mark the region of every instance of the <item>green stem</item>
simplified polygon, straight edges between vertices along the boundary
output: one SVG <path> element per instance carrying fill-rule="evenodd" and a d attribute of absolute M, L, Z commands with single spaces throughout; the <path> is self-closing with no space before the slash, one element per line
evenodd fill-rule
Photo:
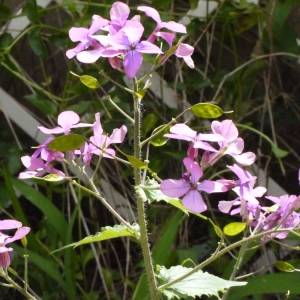
<path fill-rule="evenodd" d="M 150 249 L 148 239 L 145 210 L 143 199 L 137 194 L 137 205 L 138 215 L 140 230 L 140 242 L 142 250 L 148 282 L 151 296 L 151 300 L 160 300 L 159 292 L 157 288 L 157 284 L 153 267 Z M 133 97 L 134 101 L 134 154 L 135 158 L 139 159 L 141 158 L 140 135 L 141 118 L 140 105 L 141 98 L 137 97 L 135 93 Z M 140 169 L 134 166 L 135 185 L 138 186 L 142 183 L 142 178 Z M 133 81 L 134 91 L 138 91 L 137 90 L 136 80 Z"/>
<path fill-rule="evenodd" d="M 201 270 L 208 265 L 223 255 L 236 248 L 265 236 L 269 235 L 273 233 L 286 232 L 291 232 L 297 235 L 293 230 L 289 229 L 275 229 L 277 230 L 272 229 L 274 230 L 265 231 L 255 235 L 256 236 L 252 236 L 245 238 L 226 247 L 215 255 L 207 259 L 192 270 L 184 275 L 180 277 L 179 277 L 175 280 L 169 282 L 158 287 L 159 290 L 163 290 L 168 288 L 176 283 L 181 281 L 190 276 L 194 273 L 200 270 Z"/>

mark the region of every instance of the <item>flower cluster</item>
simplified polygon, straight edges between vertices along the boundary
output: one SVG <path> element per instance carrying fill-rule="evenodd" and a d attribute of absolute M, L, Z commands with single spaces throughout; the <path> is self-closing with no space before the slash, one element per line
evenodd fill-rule
<path fill-rule="evenodd" d="M 166 41 L 169 47 L 172 47 L 175 36 L 174 32 L 185 34 L 187 29 L 184 25 L 171 21 L 167 22 L 163 22 L 155 9 L 145 6 L 139 6 L 137 10 L 142 11 L 156 22 L 156 27 L 147 40 L 141 40 L 144 30 L 144 28 L 140 21 L 141 17 L 137 15 L 129 20 L 130 9 L 124 2 L 115 2 L 112 6 L 110 12 L 110 20 L 105 19 L 98 15 L 93 15 L 90 29 L 74 27 L 70 29 L 69 34 L 70 39 L 74 42 L 80 42 L 76 47 L 67 51 L 66 54 L 69 59 L 75 57 L 81 62 L 86 63 L 93 63 L 101 57 L 107 57 L 112 67 L 117 69 L 121 69 L 121 60 L 123 60 L 123 67 L 127 76 L 131 78 L 135 77 L 143 61 L 142 53 L 153 54 L 163 54 L 161 48 L 154 44 L 158 40 L 162 40 Z M 174 53 L 177 57 L 182 57 L 190 67 L 195 67 L 191 58 L 194 48 L 188 44 L 180 43 L 177 47 Z M 164 28 L 172 32 L 161 30 Z M 165 60 L 164 56 L 160 62 Z"/>
<path fill-rule="evenodd" d="M 29 233 L 30 229 L 29 227 L 22 227 L 22 223 L 18 221 L 7 219 L 9 220 L 1 220 L 0 223 L 0 267 L 5 268 L 9 266 L 11 261 L 8 252 L 12 251 L 14 249 L 6 246 L 8 244 L 15 241 L 23 238 Z M 1 232 L 4 230 L 9 230 L 11 229 L 17 229 L 13 237 L 10 236 Z"/>
<path fill-rule="evenodd" d="M 170 133 L 164 135 L 165 137 L 188 141 L 189 145 L 187 152 L 188 157 L 184 158 L 183 163 L 187 171 L 180 180 L 172 179 L 163 180 L 160 187 L 162 192 L 168 196 L 178 198 L 183 196 L 182 204 L 191 211 L 195 213 L 201 213 L 207 209 L 206 205 L 199 191 L 210 193 L 221 192 L 232 190 L 237 196 L 234 200 L 228 201 L 220 201 L 218 207 L 221 212 L 233 215 L 238 214 L 242 216 L 243 221 L 252 226 L 257 226 L 257 230 L 287 229 L 286 232 L 275 233 L 263 239 L 276 237 L 280 239 L 285 238 L 290 230 L 300 225 L 300 214 L 296 212 L 300 205 L 300 197 L 284 195 L 279 198 L 270 196 L 265 197 L 275 203 L 271 208 L 261 206 L 257 198 L 261 198 L 268 190 L 262 186 L 255 187 L 256 177 L 242 167 L 251 165 L 255 160 L 255 154 L 251 152 L 243 153 L 244 146 L 244 142 L 242 138 L 238 137 L 238 130 L 231 120 L 220 121 L 213 121 L 211 125 L 212 133 L 197 133 L 185 124 L 176 124 L 170 128 Z M 238 164 L 231 165 L 226 166 L 237 176 L 238 180 L 219 179 L 215 181 L 206 180 L 199 182 L 204 170 L 213 165 L 222 157 L 227 154 L 233 157 Z M 199 165 L 195 160 L 199 155 L 199 149 L 204 150 Z M 218 143 L 219 147 L 217 150 L 211 143 Z"/>
<path fill-rule="evenodd" d="M 89 142 L 85 142 L 82 148 L 67 152 L 70 159 L 81 158 L 84 165 L 89 165 L 93 155 L 114 159 L 115 155 L 115 150 L 109 148 L 111 144 L 118 143 L 122 143 L 127 132 L 126 126 L 122 124 L 121 128 L 114 129 L 112 134 L 109 136 L 104 133 L 100 121 L 100 113 L 95 113 L 95 121 L 93 124 L 85 123 L 79 123 L 80 118 L 77 113 L 70 111 L 64 111 L 58 117 L 58 126 L 51 129 L 41 126 L 37 127 L 44 133 L 49 134 L 58 134 L 63 133 L 67 135 L 71 133 L 71 129 L 75 128 L 88 127 L 92 128 L 93 135 L 89 138 Z M 49 149 L 48 145 L 54 138 L 50 136 L 43 144 L 39 145 L 37 150 L 30 156 L 23 156 L 21 159 L 23 164 L 27 169 L 26 171 L 19 174 L 19 178 L 23 179 L 35 177 L 40 177 L 47 173 L 56 174 L 65 178 L 65 174 L 61 171 L 53 167 L 51 163 L 55 162 L 60 162 L 64 160 L 65 156 L 62 152 Z"/>

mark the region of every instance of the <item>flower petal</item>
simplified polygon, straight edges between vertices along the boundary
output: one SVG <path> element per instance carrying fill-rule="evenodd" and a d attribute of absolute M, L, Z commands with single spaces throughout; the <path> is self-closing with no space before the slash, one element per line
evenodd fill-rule
<path fill-rule="evenodd" d="M 195 190 L 191 190 L 182 200 L 182 204 L 191 211 L 195 213 L 200 213 L 206 210 L 207 208 L 207 207 L 202 197 L 199 192 Z"/>
<path fill-rule="evenodd" d="M 123 61 L 124 66 L 124 70 L 126 74 L 129 78 L 134 78 L 140 67 L 143 59 L 141 54 L 137 51 L 135 50 L 131 50 L 133 51 L 128 51 L 128 52 L 124 57 L 124 63 Z"/>
<path fill-rule="evenodd" d="M 192 160 L 191 158 L 187 157 L 183 159 L 183 162 L 187 170 L 190 172 L 191 176 L 191 182 L 192 184 L 196 184 L 203 175 L 203 171 L 202 170 L 198 164 L 198 163 Z"/>
<path fill-rule="evenodd" d="M 166 195 L 170 197 L 173 197 L 178 198 L 182 196 L 188 192 L 190 188 L 190 184 L 187 182 L 182 180 L 168 179 L 162 181 L 160 187 L 161 191 Z"/>
<path fill-rule="evenodd" d="M 30 231 L 31 229 L 28 227 L 22 227 L 18 229 L 15 233 L 13 237 L 10 237 L 5 240 L 4 245 L 5 245 L 12 242 L 16 240 L 18 240 L 22 238 L 27 235 Z"/>
<path fill-rule="evenodd" d="M 22 223 L 18 221 L 9 219 L 5 220 L 1 220 L 0 223 L 0 230 L 11 229 L 16 229 L 22 227 Z"/>

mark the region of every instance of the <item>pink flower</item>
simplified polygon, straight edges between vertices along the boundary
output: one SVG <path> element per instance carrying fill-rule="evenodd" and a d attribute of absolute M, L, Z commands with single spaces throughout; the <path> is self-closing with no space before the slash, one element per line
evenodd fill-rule
<path fill-rule="evenodd" d="M 29 233 L 30 229 L 29 227 L 22 227 L 22 223 L 18 221 L 12 220 L 2 220 L 0 223 L 0 267 L 5 268 L 9 266 L 11 261 L 10 262 L 10 257 L 8 253 L 9 252 L 13 250 L 13 248 L 7 247 L 5 246 L 8 244 L 17 240 L 21 239 Z M 8 235 L 2 233 L 2 230 L 6 230 L 8 229 L 17 229 L 13 237 L 11 237 Z"/>
<path fill-rule="evenodd" d="M 38 126 L 39 129 L 43 132 L 47 134 L 57 134 L 61 133 L 68 134 L 71 132 L 71 128 L 90 127 L 94 126 L 93 125 L 93 124 L 82 123 L 78 123 L 80 119 L 80 118 L 77 113 L 76 113 L 72 111 L 65 111 L 58 115 L 58 124 L 61 125 L 51 129 L 49 129 L 43 126 Z"/>
<path fill-rule="evenodd" d="M 175 35 L 172 33 L 159 31 L 161 30 L 159 29 L 166 28 L 171 31 L 177 32 L 185 34 L 186 32 L 186 28 L 184 25 L 177 23 L 173 21 L 165 22 L 161 21 L 161 19 L 159 13 L 154 8 L 146 6 L 139 6 L 137 9 L 144 12 L 147 16 L 152 18 L 157 24 L 156 28 L 154 30 L 151 34 L 148 39 L 149 42 L 153 43 L 160 37 L 164 39 L 169 45 L 171 48 Z"/>
<path fill-rule="evenodd" d="M 184 196 L 182 200 L 182 204 L 191 211 L 196 213 L 200 213 L 206 210 L 207 207 L 199 191 L 204 191 L 208 193 L 223 192 L 227 191 L 227 188 L 222 184 L 214 181 L 206 180 L 200 183 L 197 181 L 203 176 L 203 172 L 199 165 L 194 161 L 188 157 L 183 160 L 184 164 L 189 173 L 183 174 L 183 179 L 179 180 L 171 179 L 163 180 L 160 186 L 162 192 L 170 197 L 174 197 L 178 198 Z"/>

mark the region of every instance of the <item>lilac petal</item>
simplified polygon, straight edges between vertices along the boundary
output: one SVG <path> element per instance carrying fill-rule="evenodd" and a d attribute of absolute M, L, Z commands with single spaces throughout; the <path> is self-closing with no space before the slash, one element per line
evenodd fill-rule
<path fill-rule="evenodd" d="M 254 197 L 262 197 L 267 191 L 268 190 L 264 187 L 258 186 L 260 187 L 255 187 L 257 188 L 253 189 L 253 193 L 252 191 Z"/>
<path fill-rule="evenodd" d="M 242 138 L 238 138 L 233 141 L 229 142 L 229 143 L 228 147 L 224 153 L 224 154 L 228 154 L 234 157 L 237 155 L 241 154 L 244 148 L 244 142 Z"/>
<path fill-rule="evenodd" d="M 1 252 L 2 252 L 4 253 L 1 253 L 0 258 L 0 267 L 5 268 L 7 268 L 10 264 L 11 262 L 10 257 L 7 251 L 11 251 L 14 249 L 10 248 L 5 248 L 8 250 L 4 251 L 1 251 L 4 247 L 0 247 L 0 253 Z"/>
<path fill-rule="evenodd" d="M 85 40 L 87 41 L 88 40 L 88 36 L 89 30 L 85 28 L 81 28 L 73 27 L 69 30 L 69 36 L 71 40 L 71 41 L 76 42 L 81 41 L 81 42 Z"/>
<path fill-rule="evenodd" d="M 59 126 L 51 129 L 50 129 L 43 126 L 38 126 L 38 129 L 42 131 L 43 133 L 48 134 L 57 134 L 62 133 L 65 131 L 60 127 Z"/>
<path fill-rule="evenodd" d="M 142 11 L 147 15 L 147 16 L 152 18 L 157 24 L 160 29 L 160 26 L 162 22 L 159 14 L 158 11 L 151 7 L 145 6 L 140 6 L 136 9 Z"/>
<path fill-rule="evenodd" d="M 128 43 L 125 38 L 124 40 L 125 42 L 130 49 L 132 45 L 136 45 L 140 40 L 144 31 L 144 28 L 142 27 L 130 27 L 132 26 L 123 28 L 123 31 L 126 36 L 128 40 Z"/>
<path fill-rule="evenodd" d="M 187 44 L 183 43 L 180 43 L 174 54 L 178 57 L 183 57 L 192 55 L 194 50 L 194 47 L 191 46 Z"/>
<path fill-rule="evenodd" d="M 27 179 L 35 177 L 37 173 L 36 171 L 27 171 L 25 172 L 21 172 L 18 177 L 20 179 Z"/>
<path fill-rule="evenodd" d="M 1 246 L 0 249 L 0 253 L 4 253 L 9 251 L 13 251 L 13 248 L 9 247 L 7 247 Z M 1 265 L 1 257 L 0 259 L 0 267 Z"/>
<path fill-rule="evenodd" d="M 61 113 L 60 113 L 58 117 L 58 124 L 63 128 L 67 128 L 71 125 L 77 124 L 79 122 L 80 118 L 78 114 L 72 111 L 65 111 Z"/>
<path fill-rule="evenodd" d="M 188 126 L 185 124 L 176 124 L 170 128 L 170 132 L 176 134 L 188 137 L 192 139 L 193 139 L 197 136 L 197 132 L 193 130 Z"/>
<path fill-rule="evenodd" d="M 18 221 L 9 219 L 5 220 L 1 220 L 0 223 L 0 230 L 11 229 L 16 229 L 22 227 L 22 223 Z"/>
<path fill-rule="evenodd" d="M 120 69 L 121 67 L 121 63 L 119 58 L 115 56 L 116 57 L 109 57 L 108 60 L 112 68 L 116 69 Z"/>
<path fill-rule="evenodd" d="M 130 13 L 130 8 L 125 3 L 119 2 L 114 2 L 112 6 L 110 12 L 111 21 L 112 20 L 114 20 L 122 18 L 125 14 L 127 20 Z"/>
<path fill-rule="evenodd" d="M 77 55 L 80 52 L 86 49 L 87 47 L 87 45 L 82 43 L 79 43 L 75 48 L 67 50 L 66 52 L 66 56 L 70 59 Z"/>
<path fill-rule="evenodd" d="M 256 155 L 254 153 L 250 152 L 245 152 L 247 153 L 242 153 L 244 154 L 234 156 L 234 158 L 240 165 L 244 166 L 248 166 L 254 163 L 255 159 L 256 159 Z"/>
<path fill-rule="evenodd" d="M 225 120 L 221 122 L 221 135 L 227 139 L 227 141 L 233 141 L 238 138 L 238 131 L 235 125 L 232 121 L 233 120 Z"/>
<path fill-rule="evenodd" d="M 173 21 L 170 21 L 166 22 L 162 22 L 161 24 L 161 28 L 165 28 L 171 31 L 172 31 L 185 34 L 186 33 L 187 33 L 186 27 L 183 24 L 177 23 Z"/>
<path fill-rule="evenodd" d="M 235 203 L 238 203 L 237 199 L 230 201 L 219 201 L 218 207 L 221 212 L 225 213 L 229 213 L 230 210 Z"/>
<path fill-rule="evenodd" d="M 105 149 L 106 153 L 102 153 L 103 157 L 110 158 L 110 159 L 114 159 L 115 154 L 116 156 L 115 150 L 111 149 Z"/>
<path fill-rule="evenodd" d="M 247 172 L 238 166 L 239 165 L 234 164 L 234 166 L 226 166 L 230 169 L 237 175 L 240 180 L 241 184 L 248 182 L 250 178 L 249 178 L 248 174 L 249 176 L 248 172 Z"/>
<path fill-rule="evenodd" d="M 41 159 L 37 158 L 35 158 L 27 156 L 23 156 L 22 158 L 21 156 L 21 160 L 23 164 L 29 171 L 33 171 L 44 167 L 44 163 Z"/>
<path fill-rule="evenodd" d="M 100 113 L 96 113 L 95 116 L 95 123 L 93 125 L 93 129 L 94 135 L 99 136 L 101 136 L 103 133 L 103 131 L 100 120 Z"/>
<path fill-rule="evenodd" d="M 78 61 L 82 62 L 83 63 L 93 63 L 97 61 L 102 55 L 104 48 L 100 48 L 102 49 L 98 49 L 92 50 L 82 51 L 79 53 L 78 53 L 76 57 Z"/>
<path fill-rule="evenodd" d="M 136 48 L 137 50 L 138 51 L 142 53 L 159 54 L 163 54 L 163 53 L 160 48 L 153 44 L 147 41 L 143 41 L 139 43 Z"/>
<path fill-rule="evenodd" d="M 168 179 L 167 180 L 163 180 L 160 185 L 160 188 L 163 193 L 168 196 L 171 197 L 179 198 L 180 197 L 187 193 L 191 187 L 189 183 L 185 181 L 182 180 Z"/>
<path fill-rule="evenodd" d="M 143 58 L 141 54 L 137 51 L 133 50 L 134 51 L 129 51 L 124 57 L 124 63 L 123 61 L 124 66 L 124 70 L 126 74 L 129 78 L 134 78 L 140 67 L 142 63 Z"/>
<path fill-rule="evenodd" d="M 209 143 L 198 140 L 199 141 L 194 142 L 193 147 L 196 148 L 202 149 L 208 151 L 214 152 L 218 152 L 217 150 L 212 147 Z"/>
<path fill-rule="evenodd" d="M 225 192 L 228 190 L 226 186 L 220 182 L 210 181 L 211 180 L 206 180 L 202 182 L 197 186 L 197 190 L 199 190 L 204 191 L 208 193 Z"/>
<path fill-rule="evenodd" d="M 195 213 L 199 213 L 204 212 L 207 208 L 207 207 L 202 197 L 198 191 L 192 190 L 182 199 L 182 204 L 191 211 Z"/>
<path fill-rule="evenodd" d="M 188 67 L 193 68 L 195 67 L 194 62 L 191 57 L 192 56 L 184 56 L 183 58 L 185 62 L 188 66 Z"/>
<path fill-rule="evenodd" d="M 206 141 L 217 142 L 222 141 L 226 141 L 226 139 L 219 134 L 201 134 L 201 132 L 198 136 L 200 140 Z"/>
<path fill-rule="evenodd" d="M 127 127 L 124 125 L 122 125 L 121 128 L 117 129 L 114 129 L 113 132 L 110 137 L 111 143 L 122 143 L 124 140 L 125 136 L 127 132 Z"/>
<path fill-rule="evenodd" d="M 160 37 L 166 41 L 168 43 L 169 47 L 173 47 L 172 46 L 175 36 L 175 34 L 167 32 L 157 32 L 156 36 L 159 37 Z M 148 40 L 150 42 L 152 42 L 152 39 L 150 39 L 150 36 Z M 155 40 L 154 38 L 153 43 Z"/>
<path fill-rule="evenodd" d="M 18 229 L 15 233 L 13 237 L 10 237 L 5 240 L 4 245 L 5 245 L 9 243 L 14 242 L 16 240 L 18 240 L 22 238 L 27 235 L 30 231 L 31 229 L 28 227 L 22 227 Z"/>
<path fill-rule="evenodd" d="M 191 182 L 192 184 L 196 184 L 203 175 L 203 171 L 202 170 L 198 164 L 198 163 L 192 160 L 191 158 L 187 157 L 183 159 L 183 162 L 187 170 L 190 172 L 191 176 Z"/>
<path fill-rule="evenodd" d="M 105 19 L 98 15 L 93 15 L 92 20 L 93 20 L 92 23 L 91 27 L 89 29 L 89 35 L 91 35 L 95 33 L 99 30 L 108 25 L 109 21 Z"/>

